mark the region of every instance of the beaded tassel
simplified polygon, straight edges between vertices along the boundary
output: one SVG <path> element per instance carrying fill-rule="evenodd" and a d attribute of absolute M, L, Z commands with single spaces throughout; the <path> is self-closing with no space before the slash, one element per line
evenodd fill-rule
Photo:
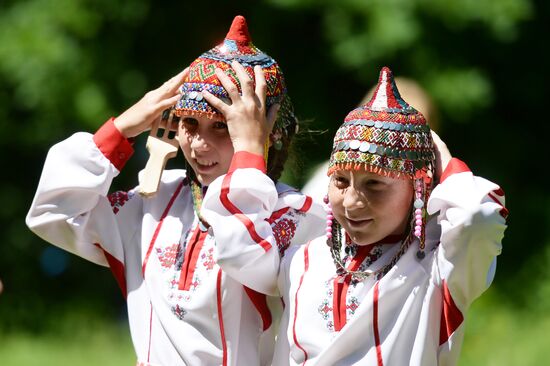
<path fill-rule="evenodd" d="M 333 220 L 334 218 L 332 212 L 331 206 L 327 196 L 325 196 L 323 200 L 325 204 L 325 211 L 327 215 L 326 220 L 326 230 L 327 243 L 331 242 L 333 237 Z"/>
<path fill-rule="evenodd" d="M 425 200 L 424 182 L 422 178 L 418 179 L 415 179 L 415 190 L 414 213 L 413 217 L 414 225 L 414 236 L 418 238 L 420 243 L 419 248 L 417 252 L 417 259 L 422 260 L 425 256 L 425 221 L 426 214 L 425 207 Z"/>

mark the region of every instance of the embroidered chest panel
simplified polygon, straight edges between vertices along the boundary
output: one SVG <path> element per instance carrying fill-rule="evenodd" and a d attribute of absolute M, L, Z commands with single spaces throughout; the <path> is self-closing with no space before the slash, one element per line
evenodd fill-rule
<path fill-rule="evenodd" d="M 160 265 L 163 295 L 170 305 L 172 312 L 177 319 L 183 321 L 191 306 L 194 310 L 201 303 L 215 299 L 216 277 L 218 268 L 214 256 L 215 239 L 209 235 L 197 233 L 189 229 L 183 236 L 179 243 L 157 244 L 154 249 Z"/>
<path fill-rule="evenodd" d="M 339 276 L 335 274 L 329 279 L 323 282 L 324 296 L 317 308 L 317 311 L 325 325 L 326 329 L 332 332 L 338 331 L 338 326 L 342 326 L 348 321 L 353 318 L 365 295 L 369 291 L 365 287 L 365 282 L 369 281 L 368 279 L 364 281 L 359 281 L 353 280 L 344 276 Z M 380 246 L 375 246 L 370 253 L 356 270 L 363 271 L 371 266 L 383 253 Z M 353 250 L 343 258 L 343 262 L 349 266 L 355 252 Z M 345 283 L 343 294 L 337 294 L 338 287 Z M 335 312 L 339 314 L 339 320 L 336 320 Z"/>

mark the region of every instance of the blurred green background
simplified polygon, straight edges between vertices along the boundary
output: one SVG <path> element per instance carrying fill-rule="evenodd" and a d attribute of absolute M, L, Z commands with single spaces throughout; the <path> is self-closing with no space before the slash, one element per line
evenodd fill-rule
<path fill-rule="evenodd" d="M 550 327 L 550 213 L 545 146 L 548 135 L 547 99 L 548 66 L 549 2 L 542 0 L 259 0 L 197 2 L 137 0 L 1 0 L 0 7 L 0 155 L 3 171 L 0 192 L 1 243 L 0 248 L 0 277 L 5 288 L 0 296 L 0 365 L 133 365 L 135 361 L 127 327 L 124 301 L 109 271 L 47 245 L 26 228 L 24 221 L 49 146 L 77 131 L 95 131 L 105 120 L 122 112 L 149 90 L 156 87 L 223 39 L 235 14 L 246 15 L 255 45 L 281 62 L 297 115 L 313 129 L 327 132 L 302 137 L 284 180 L 301 187 L 315 166 L 329 155 L 332 136 L 348 111 L 354 108 L 376 81 L 381 67 L 387 64 L 397 76 L 413 78 L 430 94 L 437 109 L 437 129 L 454 155 L 467 162 L 474 172 L 500 184 L 506 192 L 510 217 L 494 285 L 470 310 L 460 365 L 547 365 Z M 129 189 L 137 183 L 136 172 L 145 165 L 147 154 L 141 137 L 136 154 L 115 183 L 114 189 Z"/>

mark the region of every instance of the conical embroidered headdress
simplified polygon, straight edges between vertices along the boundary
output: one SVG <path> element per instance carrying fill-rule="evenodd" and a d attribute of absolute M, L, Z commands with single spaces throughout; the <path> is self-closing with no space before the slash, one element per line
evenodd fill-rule
<path fill-rule="evenodd" d="M 435 156 L 430 130 L 423 115 L 403 100 L 399 93 L 390 68 L 384 67 L 381 71 L 377 87 L 370 101 L 350 112 L 346 117 L 344 122 L 335 135 L 328 173 L 330 175 L 338 169 L 357 170 L 362 169 L 384 175 L 395 177 L 405 177 L 414 178 L 420 170 L 425 172 L 432 169 Z"/>
<path fill-rule="evenodd" d="M 175 107 L 175 113 L 179 116 L 186 114 L 191 115 L 205 115 L 211 118 L 215 116 L 223 119 L 223 115 L 204 100 L 201 91 L 206 90 L 221 99 L 230 100 L 228 95 L 215 74 L 216 67 L 222 70 L 233 80 L 241 93 L 240 85 L 235 77 L 235 73 L 231 67 L 231 62 L 235 60 L 242 64 L 250 76 L 254 77 L 253 67 L 257 65 L 262 67 L 266 79 L 267 89 L 266 104 L 268 108 L 275 103 L 281 103 L 274 131 L 281 130 L 296 123 L 291 102 L 288 97 L 283 73 L 275 60 L 256 47 L 252 42 L 245 18 L 239 15 L 235 17 L 224 41 L 212 49 L 204 53 L 191 63 L 188 76 L 180 90 L 182 95 Z"/>
<path fill-rule="evenodd" d="M 420 240 L 417 256 L 420 259 L 424 258 L 425 238 L 425 229 L 427 217 L 425 204 L 431 192 L 433 171 L 435 164 L 435 150 L 430 130 L 423 115 L 403 100 L 397 88 L 391 70 L 385 66 L 381 71 L 377 87 L 370 101 L 350 112 L 346 117 L 344 122 L 335 135 L 332 152 L 329 163 L 328 176 L 338 170 L 363 170 L 395 178 L 411 179 L 414 189 L 414 201 L 411 222 L 411 234 Z"/>

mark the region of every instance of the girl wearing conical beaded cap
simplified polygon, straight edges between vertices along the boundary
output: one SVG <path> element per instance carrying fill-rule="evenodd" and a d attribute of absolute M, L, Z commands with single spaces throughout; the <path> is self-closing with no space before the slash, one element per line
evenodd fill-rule
<path fill-rule="evenodd" d="M 389 177 L 412 180 L 415 190 L 414 213 L 412 217 L 414 223 L 412 232 L 420 241 L 419 249 L 417 254 L 420 260 L 424 257 L 426 212 L 424 205 L 431 189 L 435 157 L 435 152 L 430 129 L 423 115 L 403 100 L 397 88 L 391 70 L 385 66 L 380 73 L 378 84 L 372 97 L 366 104 L 355 109 L 348 114 L 335 136 L 329 164 L 328 175 L 340 170 L 366 171 Z"/>
<path fill-rule="evenodd" d="M 287 91 L 284 75 L 278 63 L 271 57 L 262 51 L 253 44 L 246 20 L 243 16 L 236 16 L 233 21 L 224 41 L 201 55 L 190 64 L 189 71 L 179 91 L 182 96 L 173 109 L 174 114 L 177 118 L 194 117 L 205 117 L 212 120 L 224 121 L 226 116 L 205 98 L 205 94 L 210 94 L 226 103 L 231 103 L 229 93 L 222 83 L 216 71 L 220 69 L 237 88 L 238 92 L 242 95 L 242 87 L 241 82 L 232 66 L 233 62 L 237 62 L 241 64 L 249 77 L 255 82 L 254 67 L 260 67 L 264 75 L 266 84 L 265 101 L 265 109 L 268 110 L 275 105 L 279 105 L 273 129 L 265 143 L 264 150 L 264 157 L 267 167 L 267 173 L 275 182 L 280 178 L 288 153 L 289 146 L 294 135 L 298 129 L 298 121 L 294 114 L 294 108 Z M 193 191 L 194 206 L 199 217 L 203 196 L 201 185 L 208 185 L 209 182 L 204 182 L 193 163 L 193 158 L 186 155 L 186 161 L 191 165 L 188 170 L 191 174 L 190 182 Z M 201 218 L 201 222 L 206 225 L 205 220 Z"/>
<path fill-rule="evenodd" d="M 445 144 L 429 129 L 423 116 L 400 97 L 389 68 L 383 68 L 373 97 L 364 105 L 350 112 L 336 134 L 329 164 L 330 183 L 326 200 L 326 234 L 287 253 L 281 265 L 278 288 L 286 306 L 277 342 L 273 364 L 314 365 L 358 364 L 363 365 L 456 365 L 464 333 L 464 316 L 470 304 L 491 284 L 496 256 L 500 253 L 503 234 L 506 227 L 503 191 L 495 184 L 474 175 L 462 161 L 452 157 Z"/>
<path fill-rule="evenodd" d="M 272 313 L 264 294 L 273 292 L 273 286 L 263 283 L 249 283 L 256 278 L 247 267 L 240 270 L 220 265 L 234 258 L 248 262 L 255 257 L 261 265 L 264 273 L 276 278 L 281 253 L 289 246 L 322 234 L 324 218 L 323 210 L 298 191 L 277 181 L 296 122 L 290 109 L 281 72 L 276 62 L 252 45 L 244 17 L 237 15 L 223 44 L 202 56 L 188 68 L 145 96 L 121 115 L 106 122 L 95 134 L 78 133 L 52 147 L 46 161 L 35 199 L 27 217 L 29 227 L 47 241 L 98 264 L 110 267 L 127 300 L 130 329 L 139 365 L 269 365 L 271 361 L 278 312 Z M 187 169 L 166 169 L 162 173 L 156 194 L 145 196 L 136 193 L 139 188 L 106 196 L 111 184 L 133 152 L 132 138 L 145 131 L 155 130 L 162 120 L 175 116 L 179 117 L 175 139 L 183 151 L 188 163 Z M 265 160 L 266 140 L 271 150 L 267 164 Z M 223 251 L 224 243 L 237 250 Z M 272 125 L 277 135 L 269 138 Z"/>

